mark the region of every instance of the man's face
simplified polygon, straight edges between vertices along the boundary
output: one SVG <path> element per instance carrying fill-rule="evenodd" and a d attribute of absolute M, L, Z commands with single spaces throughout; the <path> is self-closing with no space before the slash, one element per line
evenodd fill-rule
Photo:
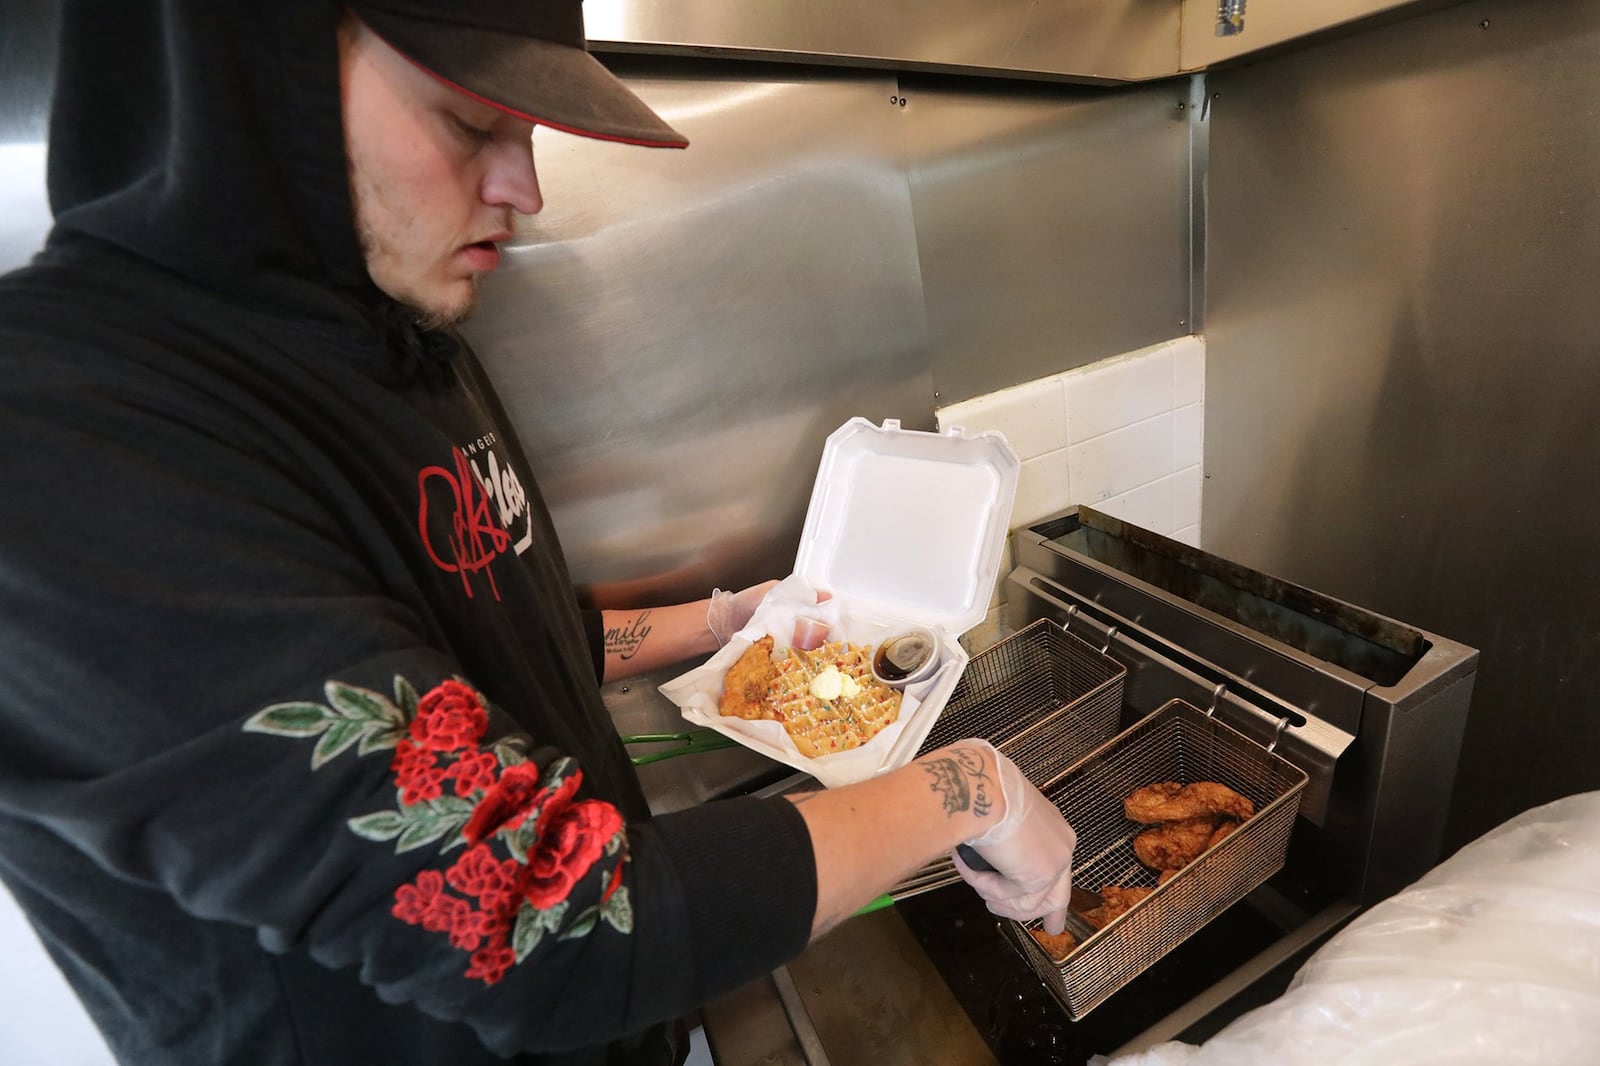
<path fill-rule="evenodd" d="M 512 237 L 513 213 L 534 214 L 543 207 L 532 159 L 532 125 L 477 101 L 435 80 L 360 24 L 351 19 L 339 32 L 344 130 L 356 224 L 369 275 L 380 290 L 416 311 L 421 322 L 430 327 L 457 324 L 476 308 L 479 281 L 499 262 L 497 243 Z"/>

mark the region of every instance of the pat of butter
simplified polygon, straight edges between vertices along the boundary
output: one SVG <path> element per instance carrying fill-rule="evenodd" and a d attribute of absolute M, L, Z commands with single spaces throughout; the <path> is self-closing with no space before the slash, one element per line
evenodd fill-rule
<path fill-rule="evenodd" d="M 859 695 L 861 689 L 855 678 L 847 674 L 841 674 L 842 681 L 841 686 L 841 693 L 844 698 L 848 699 Z"/>
<path fill-rule="evenodd" d="M 809 691 L 812 696 L 820 700 L 831 701 L 839 698 L 843 690 L 846 679 L 835 666 L 829 666 L 813 678 L 809 686 Z"/>

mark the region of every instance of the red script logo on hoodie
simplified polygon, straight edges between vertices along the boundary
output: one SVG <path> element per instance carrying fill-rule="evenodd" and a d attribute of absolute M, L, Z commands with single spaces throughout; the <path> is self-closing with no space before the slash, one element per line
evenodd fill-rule
<path fill-rule="evenodd" d="M 481 453 L 487 468 L 481 471 L 477 461 L 459 447 L 452 449 L 454 470 L 439 466 L 426 466 L 418 474 L 419 507 L 417 528 L 423 545 L 433 563 L 446 572 L 459 574 L 467 597 L 474 597 L 472 577 L 482 572 L 495 599 L 501 598 L 490 566 L 496 557 L 513 548 L 520 554 L 532 541 L 532 522 L 527 520 L 528 504 L 527 494 L 511 465 L 500 463 L 493 451 L 486 448 Z M 438 531 L 430 528 L 430 513 L 439 509 L 449 513 L 449 531 L 442 546 L 435 541 Z M 524 519 L 523 536 L 513 545 L 510 530 L 517 519 Z"/>

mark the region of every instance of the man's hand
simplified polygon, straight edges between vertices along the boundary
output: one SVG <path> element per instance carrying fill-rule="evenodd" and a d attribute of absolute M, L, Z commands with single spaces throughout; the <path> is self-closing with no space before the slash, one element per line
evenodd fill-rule
<path fill-rule="evenodd" d="M 731 637 L 749 622 L 755 611 L 770 590 L 780 583 L 776 580 L 770 580 L 735 593 L 719 589 L 713 590 L 707 613 L 707 624 L 719 647 L 725 646 Z"/>
<path fill-rule="evenodd" d="M 985 900 L 990 912 L 1023 921 L 1042 917 L 1046 932 L 1057 934 L 1063 930 L 1071 891 L 1072 856 L 1076 841 L 1075 832 L 1054 805 L 1039 792 L 1006 757 L 995 751 L 993 755 L 1006 807 L 1002 819 L 982 835 L 965 842 L 995 869 L 988 871 L 975 870 L 956 855 L 954 861 L 959 873 Z M 983 744 L 993 750 L 985 741 L 962 741 L 963 745 Z"/>

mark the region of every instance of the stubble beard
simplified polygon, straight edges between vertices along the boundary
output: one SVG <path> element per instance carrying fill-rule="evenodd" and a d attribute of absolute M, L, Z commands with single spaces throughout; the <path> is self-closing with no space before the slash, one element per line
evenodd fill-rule
<path fill-rule="evenodd" d="M 479 307 L 482 275 L 474 272 L 469 278 L 470 292 L 465 300 L 454 304 L 430 306 L 411 294 L 386 288 L 374 276 L 374 282 L 383 291 L 408 311 L 420 329 L 428 331 L 454 328 L 470 317 Z M 374 264 L 397 261 L 398 257 L 370 227 L 362 223 L 358 228 L 358 241 L 370 275 L 374 274 Z"/>
<path fill-rule="evenodd" d="M 474 273 L 470 278 L 471 291 L 467 300 L 457 307 L 429 309 L 404 301 L 400 301 L 412 315 L 418 326 L 425 331 L 448 329 L 456 327 L 474 314 L 479 306 L 482 275 Z"/>

